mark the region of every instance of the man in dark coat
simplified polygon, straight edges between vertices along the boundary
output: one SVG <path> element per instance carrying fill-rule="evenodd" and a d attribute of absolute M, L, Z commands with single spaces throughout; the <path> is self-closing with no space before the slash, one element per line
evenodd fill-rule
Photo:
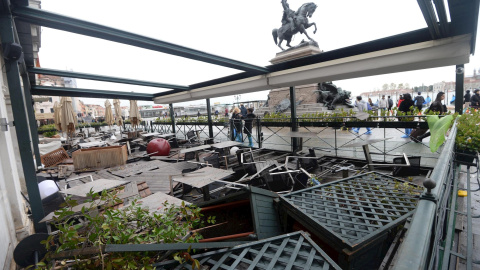
<path fill-rule="evenodd" d="M 470 102 L 471 100 L 471 102 L 470 106 L 477 109 L 480 108 L 480 91 L 479 89 L 475 89 L 474 91 L 474 95 L 472 96 Z"/>
<path fill-rule="evenodd" d="M 410 113 L 410 114 L 414 111 L 410 108 L 413 106 L 414 106 L 414 102 L 412 99 L 410 94 L 407 93 L 403 95 L 404 100 L 400 103 L 400 107 L 399 107 L 398 111 L 401 111 L 407 114 Z M 410 128 L 405 128 L 405 134 L 402 136 L 400 137 L 405 138 L 409 138 L 412 131 L 412 129 Z M 400 121 L 405 120 L 405 118 L 400 118 Z"/>
<path fill-rule="evenodd" d="M 419 110 L 421 113 L 423 106 L 423 104 L 425 101 L 424 97 L 421 94 L 421 92 L 418 92 L 418 94 L 415 98 L 414 101 L 415 105 Z"/>
<path fill-rule="evenodd" d="M 240 109 L 242 117 L 245 117 L 247 114 L 247 109 L 245 108 L 243 103 L 240 104 Z"/>
<path fill-rule="evenodd" d="M 247 115 L 242 117 L 245 123 L 244 126 L 244 131 L 247 135 L 249 143 L 249 147 L 253 147 L 253 140 L 252 135 L 253 121 L 256 117 L 255 113 L 254 115 L 253 113 L 254 109 L 252 108 L 248 108 L 247 111 Z"/>

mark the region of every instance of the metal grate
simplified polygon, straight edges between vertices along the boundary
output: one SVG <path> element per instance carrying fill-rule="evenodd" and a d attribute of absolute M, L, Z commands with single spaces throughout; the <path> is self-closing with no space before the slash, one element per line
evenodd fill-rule
<path fill-rule="evenodd" d="M 303 269 L 342 269 L 329 258 L 324 251 L 319 248 L 304 232 L 291 233 L 259 241 L 237 246 L 230 249 L 223 249 L 193 256 L 191 257 L 198 260 L 203 267 L 208 266 L 208 269 Z M 181 264 L 173 268 L 175 261 L 169 261 L 157 265 L 159 269 L 191 269 L 188 263 Z"/>
<path fill-rule="evenodd" d="M 423 189 L 418 186 L 390 176 L 374 172 L 372 172 L 291 193 L 281 197 L 287 203 L 286 207 L 298 210 L 303 217 L 312 220 L 314 225 L 323 233 L 330 233 L 341 243 L 345 243 L 352 248 L 362 242 L 394 226 L 411 215 L 416 206 L 418 198 Z"/>

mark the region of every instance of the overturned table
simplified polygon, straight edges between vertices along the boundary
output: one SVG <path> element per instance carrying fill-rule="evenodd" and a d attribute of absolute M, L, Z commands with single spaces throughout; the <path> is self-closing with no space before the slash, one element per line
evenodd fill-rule
<path fill-rule="evenodd" d="M 219 179 L 224 178 L 233 174 L 235 172 L 226 170 L 209 167 L 207 167 L 188 173 L 174 176 L 170 176 L 170 184 L 171 194 L 174 195 L 173 188 L 173 181 L 174 181 L 189 185 L 193 187 L 202 189 L 205 202 L 210 199 L 210 194 L 209 190 L 208 185 L 215 182 L 226 182 Z"/>
<path fill-rule="evenodd" d="M 362 147 L 364 152 L 365 158 L 366 158 L 369 171 L 373 171 L 374 169 L 374 165 L 370 154 L 369 145 L 372 144 L 383 141 L 391 139 L 391 137 L 387 138 L 373 139 L 364 140 L 366 141 L 357 142 L 349 144 L 342 146 L 343 148 Z"/>

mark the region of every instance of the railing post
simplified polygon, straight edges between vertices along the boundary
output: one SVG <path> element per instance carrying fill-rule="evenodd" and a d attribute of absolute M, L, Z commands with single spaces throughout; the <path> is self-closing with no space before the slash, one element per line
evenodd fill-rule
<path fill-rule="evenodd" d="M 235 140 L 234 131 L 235 129 L 233 119 L 229 119 L 230 127 L 230 140 L 233 141 Z"/>
<path fill-rule="evenodd" d="M 456 66 L 456 73 L 455 94 L 455 103 L 454 101 L 455 107 L 455 112 L 460 113 L 458 114 L 463 114 L 463 103 L 464 83 L 464 65 L 462 64 Z M 450 101 L 446 101 L 447 104 Z"/>
<path fill-rule="evenodd" d="M 214 138 L 213 129 L 213 125 L 211 111 L 210 98 L 208 98 L 206 99 L 207 105 L 207 112 L 208 120 L 209 138 L 210 138 L 208 142 L 211 143 L 213 143 L 213 136 Z"/>
<path fill-rule="evenodd" d="M 296 108 L 296 101 L 295 88 L 296 87 L 292 86 L 290 88 L 290 99 L 291 105 L 290 103 L 291 111 L 291 131 L 298 131 L 297 121 Z M 298 147 L 298 143 L 297 138 L 293 137 L 291 138 L 292 152 L 296 152 Z"/>
<path fill-rule="evenodd" d="M 176 128 L 175 117 L 174 110 L 172 102 L 170 105 L 169 103 L 170 112 L 170 116 L 172 124 L 172 132 L 170 132 L 176 134 Z"/>
<path fill-rule="evenodd" d="M 263 146 L 263 141 L 262 143 L 263 137 L 261 122 L 261 120 L 258 116 L 256 119 L 257 123 L 257 136 L 258 148 L 262 148 Z"/>

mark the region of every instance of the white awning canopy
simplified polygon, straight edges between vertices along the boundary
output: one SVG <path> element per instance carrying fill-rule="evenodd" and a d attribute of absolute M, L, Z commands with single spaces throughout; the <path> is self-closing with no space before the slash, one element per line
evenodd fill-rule
<path fill-rule="evenodd" d="M 451 66 L 468 63 L 471 51 L 471 35 L 461 35 L 453 37 L 429 41 L 368 53 L 333 60 L 270 73 L 263 75 L 253 76 L 248 78 L 215 85 L 199 88 L 155 98 L 155 103 L 160 104 L 181 102 L 246 93 L 276 88 L 331 81 L 408 71 L 447 66 Z"/>

